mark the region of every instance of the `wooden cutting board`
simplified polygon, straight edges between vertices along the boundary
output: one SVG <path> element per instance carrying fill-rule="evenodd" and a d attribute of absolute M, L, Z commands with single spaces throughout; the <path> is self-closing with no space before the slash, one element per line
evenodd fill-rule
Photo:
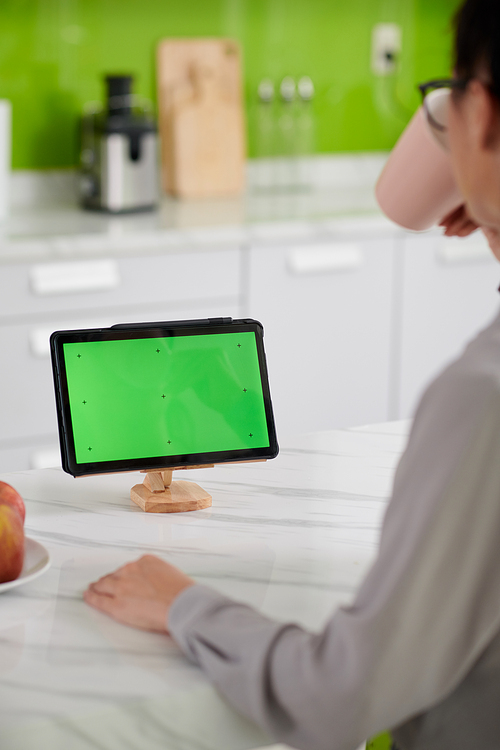
<path fill-rule="evenodd" d="M 227 39 L 208 38 L 204 39 L 165 39 L 160 42 L 157 50 L 159 118 L 162 158 L 162 178 L 164 190 L 179 197 L 192 198 L 232 195 L 240 193 L 244 187 L 245 161 L 246 149 L 242 97 L 240 52 L 237 42 Z"/>

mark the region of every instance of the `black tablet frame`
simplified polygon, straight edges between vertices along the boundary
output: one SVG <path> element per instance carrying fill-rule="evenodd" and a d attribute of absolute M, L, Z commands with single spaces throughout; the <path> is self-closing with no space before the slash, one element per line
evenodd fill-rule
<path fill-rule="evenodd" d="M 259 321 L 248 319 L 214 318 L 216 319 L 172 321 L 135 324 L 120 324 L 109 328 L 54 331 L 50 338 L 51 357 L 56 401 L 62 469 L 74 477 L 142 470 L 154 470 L 210 464 L 272 459 L 278 455 L 279 450 L 270 393 L 266 360 L 263 341 L 263 326 Z M 138 338 L 234 333 L 254 332 L 255 334 L 269 440 L 269 446 L 261 448 L 191 454 L 100 462 L 77 463 L 76 458 L 63 350 L 63 344 L 93 341 L 124 340 Z"/>

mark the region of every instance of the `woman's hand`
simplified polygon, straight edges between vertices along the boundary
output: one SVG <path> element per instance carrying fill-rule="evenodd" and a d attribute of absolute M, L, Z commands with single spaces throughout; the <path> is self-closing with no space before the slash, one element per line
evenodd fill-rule
<path fill-rule="evenodd" d="M 85 601 L 93 607 L 109 615 L 119 622 L 144 630 L 166 633 L 168 613 L 173 601 L 181 592 L 195 583 L 192 579 L 173 566 L 152 555 L 145 555 L 138 560 L 122 567 L 110 574 L 89 585 L 84 594 Z"/>
<path fill-rule="evenodd" d="M 492 228 L 482 227 L 483 232 L 495 257 L 500 261 L 500 234 L 499 230 Z"/>
<path fill-rule="evenodd" d="M 444 236 L 455 236 L 464 237 L 469 235 L 479 228 L 483 232 L 494 255 L 500 262 L 500 234 L 499 230 L 487 227 L 480 227 L 469 216 L 465 204 L 464 204 L 448 215 L 441 221 L 439 225 L 445 228 Z"/>
<path fill-rule="evenodd" d="M 479 228 L 477 224 L 469 217 L 465 204 L 462 204 L 461 206 L 443 218 L 439 225 L 440 226 L 445 228 L 444 236 L 455 236 L 464 237 L 469 235 Z"/>

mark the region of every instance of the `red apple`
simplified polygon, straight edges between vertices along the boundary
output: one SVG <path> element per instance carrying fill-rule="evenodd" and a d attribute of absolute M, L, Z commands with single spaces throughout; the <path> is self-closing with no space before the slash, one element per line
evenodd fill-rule
<path fill-rule="evenodd" d="M 15 508 L 6 504 L 0 504 L 0 583 L 11 581 L 17 578 L 20 574 L 23 566 L 24 556 L 24 532 L 22 519 Z"/>
<path fill-rule="evenodd" d="M 11 485 L 0 481 L 0 505 L 6 504 L 12 506 L 20 514 L 23 524 L 25 520 L 25 505 L 21 496 Z"/>

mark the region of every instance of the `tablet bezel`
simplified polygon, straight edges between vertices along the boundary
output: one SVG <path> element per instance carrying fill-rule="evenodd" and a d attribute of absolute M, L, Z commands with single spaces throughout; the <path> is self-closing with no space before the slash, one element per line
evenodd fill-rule
<path fill-rule="evenodd" d="M 269 386 L 266 360 L 263 342 L 263 328 L 261 323 L 253 319 L 233 320 L 225 318 L 220 320 L 172 321 L 137 324 L 122 324 L 108 328 L 84 329 L 57 331 L 52 334 L 50 340 L 52 366 L 56 399 L 62 469 L 74 477 L 142 470 L 154 470 L 210 464 L 270 459 L 276 457 L 279 451 Z M 77 463 L 76 458 L 63 348 L 66 343 L 139 339 L 172 336 L 204 335 L 251 332 L 255 335 L 269 441 L 269 447 L 224 451 L 99 462 Z"/>

